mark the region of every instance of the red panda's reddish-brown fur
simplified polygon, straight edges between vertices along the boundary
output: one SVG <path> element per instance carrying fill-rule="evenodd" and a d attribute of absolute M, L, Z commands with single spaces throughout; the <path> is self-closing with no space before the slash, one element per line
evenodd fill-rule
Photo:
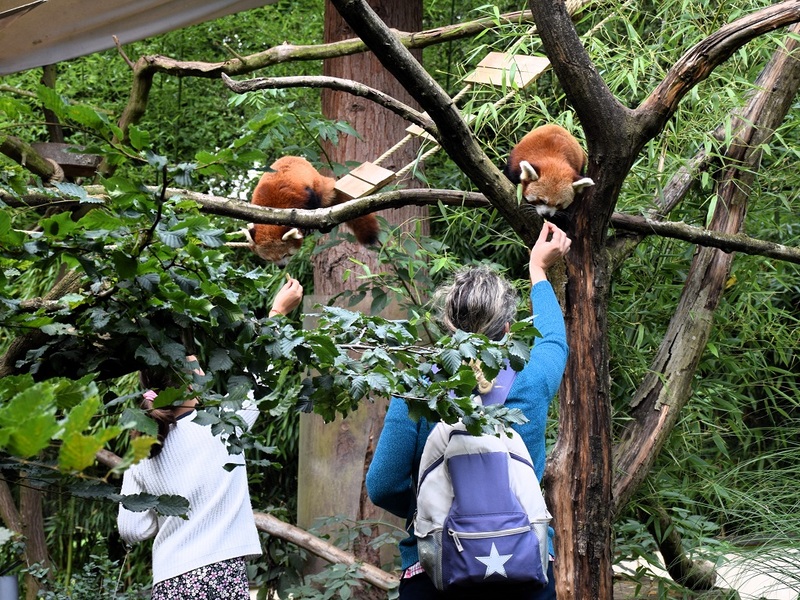
<path fill-rule="evenodd" d="M 576 193 L 585 187 L 595 185 L 591 178 L 581 176 L 586 166 L 586 155 L 576 138 L 560 125 L 548 124 L 534 129 L 524 136 L 511 151 L 505 170 L 506 174 L 513 183 L 522 183 L 522 193 L 524 198 L 533 205 L 541 216 L 552 216 L 558 211 L 566 209 L 573 201 Z"/>
<path fill-rule="evenodd" d="M 335 188 L 336 179 L 321 175 L 305 158 L 296 156 L 284 156 L 273 163 L 269 171 L 263 174 L 253 193 L 251 202 L 255 205 L 283 209 L 287 208 L 312 209 L 329 206 L 340 203 Z M 299 229 L 283 225 L 251 224 L 248 233 L 253 251 L 263 259 L 282 265 L 301 247 L 304 235 Z M 365 245 L 376 244 L 380 226 L 375 216 L 370 214 L 352 220 L 347 223 L 358 241 Z"/>

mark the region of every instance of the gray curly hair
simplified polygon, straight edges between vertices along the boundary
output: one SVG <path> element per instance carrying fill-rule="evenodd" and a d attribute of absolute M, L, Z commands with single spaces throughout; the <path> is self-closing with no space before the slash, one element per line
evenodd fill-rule
<path fill-rule="evenodd" d="M 452 283 L 439 288 L 434 297 L 434 301 L 439 310 L 440 321 L 452 332 L 458 329 L 469 332 L 482 334 L 493 340 L 500 340 L 505 333 L 505 324 L 513 321 L 516 315 L 518 296 L 511 284 L 487 265 L 462 268 L 455 275 Z"/>
<path fill-rule="evenodd" d="M 515 290 L 508 281 L 488 266 L 483 265 L 463 268 L 456 272 L 452 284 L 438 288 L 434 296 L 434 306 L 438 308 L 439 319 L 450 332 L 457 330 L 482 334 L 492 340 L 498 341 L 506 334 L 506 324 L 514 321 L 516 315 L 518 298 Z M 480 393 L 485 393 L 491 390 L 493 383 L 484 377 L 478 360 L 470 364 L 475 372 Z"/>

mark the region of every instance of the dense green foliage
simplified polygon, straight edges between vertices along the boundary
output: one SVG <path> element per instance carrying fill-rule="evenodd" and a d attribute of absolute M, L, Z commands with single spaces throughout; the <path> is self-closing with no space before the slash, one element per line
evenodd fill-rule
<path fill-rule="evenodd" d="M 349 131 L 347 124 L 322 120 L 317 91 L 289 90 L 234 97 L 216 80 L 157 76 L 145 118 L 131 132 L 128 146 L 111 144 L 131 81 L 126 65 L 113 51 L 61 64 L 56 92 L 40 87 L 35 71 L 7 77 L 1 83 L 36 92 L 35 100 L 5 92 L 0 97 L 0 131 L 32 141 L 47 139 L 39 107 L 55 110 L 73 141 L 107 157 L 118 169 L 102 182 L 108 199 L 93 198 L 75 184 L 58 184 L 57 193 L 74 201 L 67 212 L 3 206 L 0 221 L 0 346 L 5 352 L 15 337 L 39 331 L 44 334 L 15 365 L 20 374 L 0 379 L 0 445 L 4 479 L 17 484 L 20 470 L 46 486 L 47 533 L 59 588 L 76 596 L 102 584 L 106 590 L 121 571 L 129 583 L 149 580 L 147 545 L 128 556 L 114 533 L 117 473 L 94 464 L 94 453 L 105 446 L 123 457 L 123 467 L 147 452 L 147 438 L 130 445 L 127 430 L 145 427 L 132 372 L 148 365 L 171 365 L 180 372 L 187 352 L 196 352 L 209 375 L 193 382 L 203 395 L 208 423 L 221 431 L 233 428 L 217 411 L 220 403 L 241 401 L 247 388 L 255 388 L 263 414 L 251 438 L 233 438 L 234 452 L 247 447 L 255 508 L 293 517 L 298 410 L 314 410 L 329 419 L 350 412 L 371 392 L 405 395 L 419 413 L 465 418 L 476 427 L 519 417 L 508 412 L 476 414 L 466 401 L 475 379 L 463 360 L 479 357 L 490 370 L 505 355 L 522 362 L 532 329 L 522 321 L 504 345 L 456 336 L 426 347 L 418 339 L 439 339 L 424 299 L 459 265 L 489 260 L 524 287 L 526 250 L 496 212 L 434 207 L 431 239 L 386 230 L 378 270 L 351 269 L 364 281 L 351 300 L 371 297 L 374 314 L 396 297 L 408 308 L 408 320 L 391 322 L 338 309 L 322 310 L 316 328 L 302 331 L 293 320 L 267 318 L 266 311 L 284 272 L 259 262 L 248 250 L 225 245 L 240 240 L 241 223 L 204 214 L 192 200 L 164 197 L 160 187 L 177 186 L 245 199 L 260 167 L 280 154 L 300 153 L 319 160 L 319 138 Z M 639 497 L 619 519 L 617 547 L 622 556 L 653 555 L 654 546 L 636 512 L 637 503 L 657 501 L 669 511 L 689 547 L 714 556 L 720 544 L 744 536 L 769 537 L 774 545 L 796 540 L 798 440 L 800 271 L 796 265 L 737 255 L 708 348 L 697 373 L 694 395 Z M 687 48 L 755 4 L 721 0 L 717 2 L 642 2 L 588 11 L 576 22 L 588 51 L 615 95 L 630 107 L 639 103 Z M 645 374 L 676 303 L 694 248 L 682 242 L 652 237 L 643 241 L 613 276 L 610 310 L 611 373 L 617 425 L 624 423 L 631 394 Z M 627 179 L 617 209 L 631 213 L 647 211 L 674 172 L 701 148 L 717 154 L 725 144 L 711 135 L 744 100 L 762 66 L 783 37 L 783 32 L 753 41 L 693 92 L 669 126 L 646 148 Z M 284 2 L 126 46 L 129 57 L 158 53 L 182 59 L 212 61 L 256 52 L 281 42 L 318 43 L 322 36 L 322 2 Z M 555 120 L 580 134 L 553 74 L 549 73 L 497 107 L 498 90 L 476 90 L 462 103 L 489 155 L 500 166 L 513 142 L 534 125 Z M 791 113 L 767 148 L 750 200 L 746 233 L 792 246 L 800 245 L 797 203 L 798 118 Z M 506 25 L 480 37 L 425 50 L 425 65 L 451 94 L 462 88 L 461 78 L 488 50 L 541 53 L 540 43 L 524 25 Z M 426 1 L 426 27 L 521 7 Z M 703 226 L 714 205 L 713 178 L 706 172 L 671 218 Z M 433 187 L 469 189 L 469 180 L 440 153 L 427 163 L 424 178 Z M 276 582 L 299 557 L 272 540 L 253 580 Z M 9 160 L 0 159 L 0 191 L 22 197 L 30 183 L 41 193 L 54 194 Z M 68 270 L 80 271 L 91 284 L 50 304 L 33 305 Z M 309 255 L 318 249 L 310 239 L 287 269 L 312 291 Z M 319 61 L 278 65 L 269 75 L 319 73 Z M 179 498 L 137 498 L 164 511 L 184 511 Z M 4 564 L 12 564 L 18 548 L 4 545 Z M 342 572 L 339 579 L 348 591 L 353 573 Z M 314 364 L 313 377 L 300 366 Z"/>

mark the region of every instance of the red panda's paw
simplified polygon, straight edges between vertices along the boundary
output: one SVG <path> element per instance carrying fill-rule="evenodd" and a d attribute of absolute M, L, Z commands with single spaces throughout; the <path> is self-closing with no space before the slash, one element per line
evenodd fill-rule
<path fill-rule="evenodd" d="M 255 244 L 254 235 L 255 237 L 255 224 L 249 223 L 246 228 L 239 230 L 244 236 L 246 238 L 247 242 L 252 248 Z"/>

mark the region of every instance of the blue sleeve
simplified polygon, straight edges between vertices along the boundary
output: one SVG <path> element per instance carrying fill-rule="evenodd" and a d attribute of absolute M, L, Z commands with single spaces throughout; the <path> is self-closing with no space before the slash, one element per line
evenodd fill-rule
<path fill-rule="evenodd" d="M 568 355 L 565 325 L 561 308 L 550 283 L 546 281 L 540 281 L 532 287 L 531 292 L 532 309 L 534 317 L 534 325 L 542 336 L 535 338 L 528 365 L 535 368 L 525 368 L 526 375 L 535 377 L 537 383 L 550 401 L 558 391 L 564 372 Z"/>
<path fill-rule="evenodd" d="M 528 363 L 518 374 L 507 398 L 506 406 L 520 409 L 529 421 L 513 427 L 522 437 L 531 455 L 537 475 L 541 481 L 545 465 L 545 433 L 550 403 L 558 391 L 563 375 L 568 355 L 565 326 L 562 312 L 549 281 L 540 281 L 532 287 L 531 296 L 534 318 L 534 324 L 542 337 L 535 338 Z"/>
<path fill-rule="evenodd" d="M 415 465 L 418 461 L 417 450 L 419 431 L 418 423 L 410 418 L 407 405 L 402 399 L 392 397 L 384 422 L 383 428 L 378 441 L 375 452 L 366 475 L 366 488 L 371 501 L 376 505 L 399 517 L 408 518 L 410 510 L 415 504 L 415 492 L 412 474 Z"/>

